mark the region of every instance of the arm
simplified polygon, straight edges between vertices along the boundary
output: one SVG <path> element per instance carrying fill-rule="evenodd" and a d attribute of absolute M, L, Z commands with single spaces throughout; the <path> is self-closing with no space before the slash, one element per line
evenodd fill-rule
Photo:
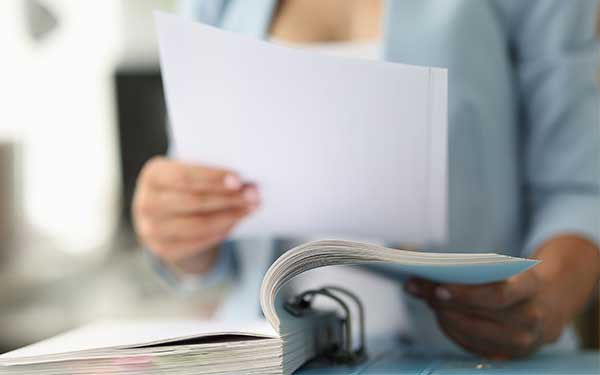
<path fill-rule="evenodd" d="M 468 351 L 493 359 L 508 359 L 530 355 L 544 345 L 556 341 L 560 336 L 565 326 L 570 323 L 583 307 L 600 279 L 600 253 L 594 244 L 577 236 L 564 235 L 544 243 L 535 253 L 533 257 L 542 261 L 539 265 L 504 282 L 472 286 L 468 285 L 438 284 L 423 280 L 411 279 L 405 286 L 406 290 L 416 297 L 424 300 L 434 311 L 439 325 L 446 335 Z"/>
<path fill-rule="evenodd" d="M 150 251 L 155 263 L 169 281 L 179 280 L 188 284 L 195 278 L 198 284 L 213 284 L 207 280 L 215 279 L 214 273 L 221 274 L 231 273 L 231 246 L 218 250 L 219 246 L 238 223 L 257 208 L 259 201 L 258 192 L 254 186 L 242 184 L 239 178 L 234 172 L 197 165 L 191 165 L 164 158 L 156 157 L 147 162 L 139 176 L 134 197 L 132 210 L 135 229 L 140 240 Z"/>
<path fill-rule="evenodd" d="M 214 245 L 204 251 L 189 255 L 169 262 L 162 259 L 161 255 L 154 250 L 149 249 L 147 253 L 152 264 L 159 274 L 170 284 L 176 287 L 187 290 L 194 289 L 199 286 L 205 287 L 215 285 L 231 277 L 234 272 L 234 251 L 235 244 L 229 241 L 225 241 L 219 245 Z M 179 0 L 178 5 L 179 13 L 186 15 L 194 19 L 214 26 L 218 26 L 228 4 L 228 0 Z"/>
<path fill-rule="evenodd" d="M 427 302 L 435 312 L 439 324 L 447 335 L 467 350 L 490 358 L 505 359 L 529 355 L 543 345 L 558 340 L 564 327 L 571 322 L 585 304 L 600 279 L 600 143 L 598 109 L 598 90 L 595 78 L 597 70 L 597 42 L 594 35 L 596 10 L 596 2 L 591 0 L 549 1 L 514 2 L 512 22 L 508 29 L 512 30 L 517 72 L 524 101 L 525 126 L 523 130 L 526 198 L 530 216 L 523 254 L 542 260 L 541 264 L 504 282 L 479 286 L 441 285 L 421 280 L 414 280 L 406 284 L 407 291 Z"/>
<path fill-rule="evenodd" d="M 529 1 L 526 11 L 520 9 L 521 15 L 515 15 L 513 24 L 517 71 L 524 102 L 524 170 L 526 202 L 529 213 L 529 228 L 524 248 L 524 256 L 532 255 L 545 241 L 568 232 L 600 244 L 600 122 L 598 110 L 599 98 L 596 78 L 598 70 L 598 42 L 595 37 L 596 11 L 596 0 L 582 0 L 562 1 Z"/>

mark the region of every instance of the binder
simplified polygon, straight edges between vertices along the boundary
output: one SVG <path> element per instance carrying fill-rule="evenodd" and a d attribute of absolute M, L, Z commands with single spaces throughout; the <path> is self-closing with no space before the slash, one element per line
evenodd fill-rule
<path fill-rule="evenodd" d="M 315 357 L 320 359 L 321 368 L 355 369 L 369 366 L 382 357 L 377 353 L 368 355 L 365 328 L 365 310 L 359 298 L 350 290 L 336 286 L 326 286 L 305 291 L 287 300 L 281 292 L 284 285 L 294 277 L 315 268 L 331 265 L 353 265 L 383 263 L 395 266 L 409 274 L 443 282 L 461 281 L 466 283 L 489 282 L 501 280 L 536 265 L 534 261 L 494 254 L 462 254 L 414 252 L 346 241 L 325 240 L 307 243 L 290 250 L 277 259 L 264 275 L 260 291 L 260 305 L 266 319 L 258 322 L 194 321 L 114 321 L 94 323 L 27 347 L 0 355 L 0 371 L 4 369 L 30 373 L 57 374 L 70 373 L 67 369 L 108 374 L 128 374 L 140 367 L 152 373 L 204 374 L 251 374 L 264 373 L 291 374 Z M 318 299 L 333 301 L 338 308 L 333 311 L 322 310 L 314 303 Z"/>
<path fill-rule="evenodd" d="M 336 286 L 327 286 L 317 289 L 310 289 L 299 294 L 288 301 L 284 305 L 285 309 L 292 315 L 298 317 L 305 316 L 310 310 L 312 313 L 312 306 L 313 300 L 317 297 L 325 297 L 336 302 L 343 311 L 343 315 L 339 315 L 336 320 L 339 324 L 339 337 L 330 339 L 325 348 L 321 349 L 320 359 L 328 363 L 339 365 L 357 365 L 367 360 L 364 308 L 362 303 L 359 298 L 355 294 L 344 288 Z M 357 349 L 353 349 L 353 322 L 358 320 L 359 332 L 359 345 Z M 358 311 L 358 315 L 357 319 L 353 319 L 350 307 L 347 302 L 349 298 L 356 306 Z"/>

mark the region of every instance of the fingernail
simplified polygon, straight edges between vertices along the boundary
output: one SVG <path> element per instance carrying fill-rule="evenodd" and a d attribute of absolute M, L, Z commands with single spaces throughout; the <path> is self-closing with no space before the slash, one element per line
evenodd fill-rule
<path fill-rule="evenodd" d="M 417 295 L 419 291 L 417 284 L 411 281 L 408 281 L 406 285 L 406 289 L 410 294 Z"/>
<path fill-rule="evenodd" d="M 247 188 L 249 189 L 244 190 L 243 195 L 245 201 L 251 205 L 256 205 L 259 203 L 260 199 L 259 195 L 256 189 L 252 188 Z"/>
<path fill-rule="evenodd" d="M 232 190 L 237 190 L 241 188 L 242 184 L 240 178 L 234 175 L 230 174 L 229 174 L 225 176 L 224 181 L 224 185 L 227 189 Z"/>
<path fill-rule="evenodd" d="M 445 288 L 441 287 L 437 287 L 435 290 L 435 295 L 437 299 L 445 301 L 449 300 L 451 297 L 451 295 L 449 291 Z"/>

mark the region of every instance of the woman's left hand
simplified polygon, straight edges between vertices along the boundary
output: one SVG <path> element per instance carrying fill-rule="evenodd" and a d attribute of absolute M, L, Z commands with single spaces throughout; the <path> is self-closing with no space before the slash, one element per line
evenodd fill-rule
<path fill-rule="evenodd" d="M 468 351 L 492 359 L 508 359 L 526 356 L 534 352 L 543 345 L 557 340 L 566 326 L 584 306 L 600 279 L 600 252 L 594 244 L 580 237 L 565 235 L 546 242 L 533 256 L 543 262 L 531 269 L 502 282 L 478 285 L 439 284 L 419 279 L 411 279 L 405 285 L 405 290 L 413 295 L 426 301 L 435 313 L 440 326 L 447 336 Z"/>

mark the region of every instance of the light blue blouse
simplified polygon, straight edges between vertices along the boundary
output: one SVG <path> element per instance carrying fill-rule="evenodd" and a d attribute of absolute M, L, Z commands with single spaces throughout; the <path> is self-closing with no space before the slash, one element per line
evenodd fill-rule
<path fill-rule="evenodd" d="M 545 241 L 563 233 L 577 233 L 600 244 L 600 138 L 599 95 L 596 77 L 598 62 L 598 44 L 595 35 L 596 0 L 387 0 L 385 7 L 383 46 L 383 59 L 394 62 L 445 67 L 449 72 L 449 243 L 438 251 L 498 252 L 513 255 L 528 256 Z M 182 3 L 184 11 L 201 21 L 233 31 L 266 39 L 276 0 L 187 0 Z M 263 255 L 265 265 L 260 265 L 256 253 L 273 251 L 274 245 L 266 241 L 261 244 L 237 244 L 239 287 L 230 299 L 230 311 L 245 309 L 256 299 L 260 275 L 273 257 Z M 423 337 L 431 329 L 430 340 L 442 340 L 429 313 L 420 329 Z M 229 269 L 222 264 L 232 263 L 230 255 L 224 255 L 220 270 Z M 254 254 L 245 265 L 243 252 Z"/>

